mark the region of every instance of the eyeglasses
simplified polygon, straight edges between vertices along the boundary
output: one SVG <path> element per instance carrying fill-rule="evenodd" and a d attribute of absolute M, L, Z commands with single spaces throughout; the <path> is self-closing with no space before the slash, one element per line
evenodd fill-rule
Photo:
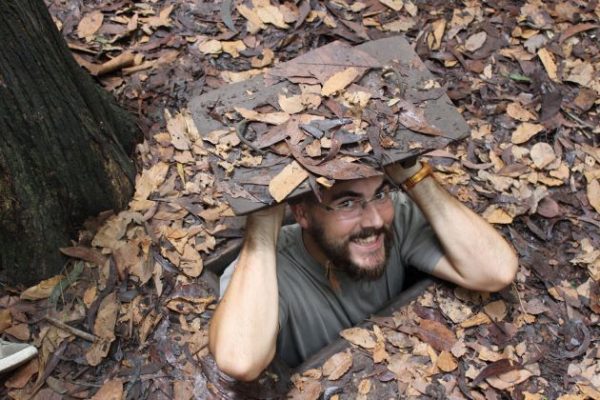
<path fill-rule="evenodd" d="M 391 198 L 391 195 L 395 192 L 399 190 L 399 188 L 389 186 L 385 186 L 375 193 L 372 198 L 368 199 L 353 197 L 345 197 L 338 199 L 327 205 L 320 203 L 316 203 L 321 207 L 335 214 L 339 219 L 353 219 L 359 217 L 368 203 L 372 203 L 376 207 L 381 207 L 387 204 Z"/>

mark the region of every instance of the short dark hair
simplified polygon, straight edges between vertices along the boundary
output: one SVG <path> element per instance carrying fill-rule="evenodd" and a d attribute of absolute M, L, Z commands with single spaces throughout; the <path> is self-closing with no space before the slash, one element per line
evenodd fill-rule
<path fill-rule="evenodd" d="M 295 205 L 303 203 L 309 204 L 313 204 L 319 201 L 317 197 L 313 191 L 312 190 L 307 192 L 300 195 L 294 197 L 288 200 L 287 201 L 289 205 Z"/>

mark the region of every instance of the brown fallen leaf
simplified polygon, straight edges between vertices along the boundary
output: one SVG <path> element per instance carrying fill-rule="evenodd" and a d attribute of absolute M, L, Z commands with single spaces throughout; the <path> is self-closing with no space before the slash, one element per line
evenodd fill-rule
<path fill-rule="evenodd" d="M 192 400 L 194 397 L 194 389 L 195 387 L 193 381 L 189 380 L 178 380 L 173 383 L 173 398 L 180 400 Z"/>
<path fill-rule="evenodd" d="M 103 23 L 104 16 L 102 12 L 98 10 L 92 12 L 87 14 L 82 18 L 77 27 L 77 33 L 78 37 L 82 39 L 91 37 L 100 29 Z"/>
<path fill-rule="evenodd" d="M 520 369 L 522 367 L 513 361 L 505 358 L 494 362 L 485 367 L 473 380 L 473 386 L 476 386 L 484 380 L 516 369 Z"/>
<path fill-rule="evenodd" d="M 587 186 L 586 194 L 589 202 L 592 207 L 596 210 L 596 212 L 600 214 L 600 180 L 596 179 L 590 182 Z"/>
<path fill-rule="evenodd" d="M 106 257 L 102 255 L 99 251 L 88 247 L 64 247 L 59 249 L 62 253 L 70 257 L 76 258 L 85 261 L 89 262 L 98 266 L 102 266 L 106 261 Z"/>
<path fill-rule="evenodd" d="M 225 41 L 221 42 L 223 52 L 230 54 L 233 58 L 238 58 L 240 55 L 240 51 L 244 51 L 247 48 L 245 44 L 241 40 L 237 40 L 235 41 Z"/>
<path fill-rule="evenodd" d="M 372 349 L 375 347 L 376 343 L 369 331 L 363 328 L 357 327 L 346 329 L 340 332 L 340 335 L 345 339 L 351 343 L 366 349 Z"/>
<path fill-rule="evenodd" d="M 304 106 L 302 102 L 302 97 L 299 95 L 288 97 L 284 95 L 280 94 L 278 98 L 278 102 L 281 110 L 289 114 L 295 114 L 300 112 L 304 110 Z"/>
<path fill-rule="evenodd" d="M 248 120 L 253 121 L 263 122 L 269 124 L 277 125 L 282 124 L 289 120 L 291 116 L 287 113 L 281 112 L 261 113 L 241 107 L 234 107 L 235 110 L 244 118 Z"/>
<path fill-rule="evenodd" d="M 269 194 L 279 203 L 284 199 L 306 179 L 308 178 L 309 174 L 302 168 L 298 162 L 293 161 L 281 170 L 276 176 L 272 178 L 269 184 Z"/>
<path fill-rule="evenodd" d="M 501 374 L 496 377 L 492 377 L 486 378 L 486 382 L 491 386 L 497 389 L 502 390 L 506 390 L 513 387 L 518 384 L 523 382 L 530 378 L 533 374 L 529 370 L 525 369 L 518 369 Z"/>
<path fill-rule="evenodd" d="M 437 366 L 441 371 L 446 372 L 450 372 L 455 370 L 459 366 L 451 353 L 447 351 L 442 351 L 439 355 L 437 359 Z"/>
<path fill-rule="evenodd" d="M 93 328 L 93 333 L 97 336 L 108 341 L 111 341 L 115 339 L 114 329 L 119 311 L 119 302 L 118 304 L 116 293 L 112 292 L 104 298 L 100 304 Z"/>
<path fill-rule="evenodd" d="M 501 321 L 506 317 L 507 313 L 507 308 L 506 304 L 503 300 L 499 300 L 489 303 L 484 306 L 484 311 L 492 320 L 496 322 Z"/>
<path fill-rule="evenodd" d="M 200 255 L 196 249 L 189 243 L 185 245 L 179 266 L 183 273 L 188 276 L 192 278 L 196 278 L 202 273 L 203 267 L 203 261 Z"/>
<path fill-rule="evenodd" d="M 359 384 L 358 387 L 358 393 L 361 395 L 366 395 L 370 392 L 372 384 L 370 379 L 362 379 Z"/>
<path fill-rule="evenodd" d="M 320 382 L 315 380 L 309 380 L 302 383 L 301 388 L 294 386 L 287 394 L 286 399 L 291 400 L 318 400 L 322 391 L 322 387 Z"/>
<path fill-rule="evenodd" d="M 543 169 L 554 161 L 556 157 L 553 147 L 549 144 L 544 142 L 539 142 L 532 146 L 530 153 L 530 156 L 535 166 L 539 169 Z"/>
<path fill-rule="evenodd" d="M 385 341 L 383 340 L 377 340 L 376 344 L 373 350 L 373 361 L 376 365 L 384 361 L 389 359 L 389 355 L 385 347 Z"/>
<path fill-rule="evenodd" d="M 254 34 L 261 30 L 266 28 L 266 26 L 259 17 L 255 10 L 250 8 L 243 4 L 241 4 L 236 7 L 238 12 L 247 20 L 247 30 L 249 34 Z"/>
<path fill-rule="evenodd" d="M 464 328 L 468 328 L 485 324 L 492 322 L 491 320 L 485 313 L 479 312 L 479 313 L 460 323 L 460 327 Z"/>
<path fill-rule="evenodd" d="M 12 326 L 3 332 L 10 335 L 22 342 L 26 342 L 30 340 L 31 333 L 29 329 L 29 324 L 20 323 Z"/>
<path fill-rule="evenodd" d="M 198 49 L 204 54 L 210 54 L 214 55 L 219 54 L 223 51 L 223 46 L 221 42 L 217 40 L 213 39 L 209 39 L 202 42 L 198 44 Z"/>
<path fill-rule="evenodd" d="M 465 44 L 465 48 L 467 51 L 474 52 L 480 49 L 484 44 L 487 39 L 487 33 L 484 31 L 482 31 L 472 35 L 466 40 Z"/>
<path fill-rule="evenodd" d="M 99 365 L 102 361 L 108 354 L 110 347 L 111 341 L 102 339 L 93 343 L 88 349 L 85 354 L 86 360 L 90 366 L 95 366 Z"/>
<path fill-rule="evenodd" d="M 160 161 L 151 167 L 143 170 L 141 176 L 136 177 L 136 190 L 134 195 L 134 199 L 132 207 L 135 210 L 146 208 L 146 201 L 151 193 L 155 192 L 158 188 L 165 180 L 169 169 L 169 164 L 165 162 Z M 140 209 L 137 205 L 139 205 Z"/>
<path fill-rule="evenodd" d="M 570 26 L 562 32 L 559 38 L 559 43 L 563 43 L 567 39 L 582 32 L 589 30 L 600 28 L 600 25 L 592 23 L 583 23 Z"/>
<path fill-rule="evenodd" d="M 340 91 L 344 89 L 362 75 L 364 70 L 358 69 L 360 68 L 351 67 L 335 74 L 326 80 L 321 90 L 321 96 L 329 96 Z"/>
<path fill-rule="evenodd" d="M 170 27 L 171 23 L 170 15 L 174 8 L 174 4 L 170 4 L 172 5 L 167 6 L 160 11 L 158 16 L 153 16 L 148 18 L 146 22 L 153 28 L 166 27 Z"/>
<path fill-rule="evenodd" d="M 537 119 L 536 115 L 526 109 L 520 104 L 516 102 L 508 104 L 506 111 L 509 116 L 514 119 L 523 122 L 532 121 Z"/>
<path fill-rule="evenodd" d="M 456 336 L 453 332 L 440 322 L 426 319 L 422 319 L 419 323 L 419 328 L 416 333 L 419 338 L 433 347 L 436 351 L 450 351 L 457 340 Z"/>
<path fill-rule="evenodd" d="M 498 206 L 499 205 L 492 204 L 484 211 L 482 215 L 485 220 L 492 224 L 511 224 L 513 221 L 513 217 L 506 211 Z"/>
<path fill-rule="evenodd" d="M 39 363 L 38 358 L 34 358 L 26 364 L 18 369 L 9 379 L 5 381 L 4 385 L 8 388 L 15 389 L 19 389 L 24 388 L 34 375 L 39 372 Z"/>
<path fill-rule="evenodd" d="M 121 400 L 123 396 L 123 381 L 119 379 L 111 379 L 103 384 L 102 386 L 90 400 Z"/>
<path fill-rule="evenodd" d="M 327 377 L 331 382 L 340 378 L 351 368 L 352 364 L 352 354 L 348 351 L 343 351 L 335 354 L 328 359 L 323 365 L 322 370 L 323 375 Z"/>
<path fill-rule="evenodd" d="M 558 69 L 554 57 L 546 48 L 541 48 L 543 49 L 538 50 L 538 55 L 550 79 L 555 82 L 560 83 L 560 79 L 558 77 Z"/>
<path fill-rule="evenodd" d="M 533 137 L 539 133 L 545 130 L 544 125 L 525 122 L 520 124 L 517 128 L 513 133 L 510 141 L 514 144 L 521 144 L 526 142 Z"/>
<path fill-rule="evenodd" d="M 428 45 L 431 50 L 439 50 L 441 46 L 447 23 L 445 19 L 440 19 L 432 22 L 432 32 L 428 38 Z"/>
<path fill-rule="evenodd" d="M 38 300 L 48 298 L 57 284 L 65 278 L 61 275 L 58 275 L 51 278 L 42 281 L 36 285 L 29 288 L 22 292 L 20 296 L 21 300 Z"/>
<path fill-rule="evenodd" d="M 261 56 L 258 56 L 252 57 L 250 61 L 253 68 L 261 68 L 265 67 L 269 65 L 273 62 L 274 58 L 274 53 L 271 49 L 267 48 L 264 48 Z"/>
<path fill-rule="evenodd" d="M 1 333 L 6 329 L 11 326 L 12 326 L 12 317 L 11 313 L 9 309 L 1 309 L 0 312 L 0 333 Z"/>
<path fill-rule="evenodd" d="M 277 7 L 273 5 L 269 4 L 265 4 L 254 8 L 256 14 L 263 24 L 271 24 L 279 28 L 284 29 L 290 28 L 285 21 L 285 18 L 281 10 Z"/>
<path fill-rule="evenodd" d="M 390 8 L 395 11 L 401 11 L 404 5 L 404 4 L 403 0 L 379 0 L 379 2 Z"/>

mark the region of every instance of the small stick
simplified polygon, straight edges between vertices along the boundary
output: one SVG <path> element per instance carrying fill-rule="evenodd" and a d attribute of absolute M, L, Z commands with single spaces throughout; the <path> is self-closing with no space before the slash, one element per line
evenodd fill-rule
<path fill-rule="evenodd" d="M 97 340 L 101 339 L 94 335 L 89 333 L 73 327 L 63 322 L 51 317 L 46 316 L 44 319 L 53 325 L 58 328 L 66 331 L 85 340 L 92 342 L 99 341 Z"/>

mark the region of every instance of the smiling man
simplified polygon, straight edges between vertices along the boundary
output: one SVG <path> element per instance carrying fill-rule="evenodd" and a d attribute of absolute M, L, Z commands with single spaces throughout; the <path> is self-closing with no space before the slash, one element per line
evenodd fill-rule
<path fill-rule="evenodd" d="M 494 228 L 446 192 L 435 180 L 428 164 L 418 163 L 407 170 L 396 163 L 386 168 L 387 180 L 383 176 L 340 182 L 322 193 L 322 202 L 313 195 L 308 195 L 290 205 L 297 223 L 281 228 L 285 205 L 279 205 L 248 216 L 244 243 L 239 258 L 227 270 L 221 280 L 222 297 L 212 320 L 209 333 L 209 346 L 221 370 L 237 379 L 247 381 L 255 379 L 271 362 L 276 353 L 290 366 L 294 367 L 338 337 L 339 331 L 356 325 L 401 293 L 406 268 L 416 268 L 469 289 L 484 291 L 498 291 L 513 281 L 518 265 L 516 255 L 510 246 Z M 394 189 L 402 186 L 403 192 Z"/>

